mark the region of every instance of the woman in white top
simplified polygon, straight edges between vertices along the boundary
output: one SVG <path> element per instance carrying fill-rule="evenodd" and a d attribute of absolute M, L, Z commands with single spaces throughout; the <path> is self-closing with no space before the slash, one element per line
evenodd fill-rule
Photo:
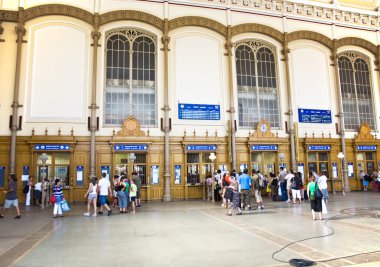
<path fill-rule="evenodd" d="M 87 212 L 82 215 L 86 216 L 90 216 L 90 207 L 92 203 L 94 207 L 94 213 L 91 215 L 94 217 L 98 216 L 97 215 L 97 208 L 96 204 L 97 196 L 97 190 L 98 186 L 96 182 L 97 180 L 97 178 L 93 177 L 89 185 L 89 188 L 84 197 L 86 198 L 88 194 Z"/>

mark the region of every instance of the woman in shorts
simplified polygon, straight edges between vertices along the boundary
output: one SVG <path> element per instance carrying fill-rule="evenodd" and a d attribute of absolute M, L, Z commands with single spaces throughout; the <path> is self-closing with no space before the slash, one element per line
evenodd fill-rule
<path fill-rule="evenodd" d="M 5 202 L 2 214 L 0 214 L 0 218 L 4 218 L 4 214 L 6 210 L 12 206 L 16 207 L 17 216 L 13 218 L 17 219 L 21 218 L 20 212 L 18 204 L 17 189 L 17 178 L 15 174 L 10 174 L 8 180 L 8 190 L 4 191 L 2 191 L 6 194 L 5 198 Z"/>
<path fill-rule="evenodd" d="M 135 213 L 135 205 L 136 207 L 135 203 L 137 192 L 137 187 L 133 179 L 131 179 L 130 182 L 131 183 L 130 186 L 130 198 L 132 206 L 132 212 L 130 213 Z"/>
<path fill-rule="evenodd" d="M 90 216 L 90 211 L 91 203 L 94 207 L 94 213 L 91 215 L 94 217 L 98 216 L 97 215 L 97 208 L 96 204 L 97 196 L 97 190 L 98 186 L 96 182 L 97 182 L 97 178 L 96 177 L 92 177 L 94 178 L 91 178 L 91 182 L 90 182 L 88 190 L 84 196 L 86 198 L 88 194 L 87 212 L 82 215 L 86 216 Z"/>

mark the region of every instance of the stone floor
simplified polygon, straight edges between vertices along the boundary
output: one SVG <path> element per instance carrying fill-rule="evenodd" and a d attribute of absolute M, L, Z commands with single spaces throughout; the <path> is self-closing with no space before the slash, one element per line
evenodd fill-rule
<path fill-rule="evenodd" d="M 317 266 L 380 266 L 380 193 L 368 192 L 354 192 L 343 196 L 341 194 L 331 195 L 328 204 L 328 213 L 323 221 L 312 221 L 309 202 L 296 205 L 264 199 L 265 209 L 244 212 L 243 216 L 226 216 L 226 210 L 217 203 L 202 201 L 187 201 L 164 203 L 144 203 L 136 214 L 118 214 L 117 209 L 111 216 L 83 217 L 85 205 L 77 205 L 61 219 L 52 219 L 52 208 L 42 210 L 38 207 L 22 208 L 22 219 L 14 220 L 15 211 L 11 210 L 6 213 L 4 219 L 0 219 L 0 266 L 134 266 L 229 266 L 289 266 L 289 259 L 298 258 L 319 261 Z M 311 237 L 330 234 L 333 230 L 333 235 L 322 238 L 306 240 L 289 246 L 274 256 L 280 261 L 273 260 L 272 254 L 292 242 Z"/>

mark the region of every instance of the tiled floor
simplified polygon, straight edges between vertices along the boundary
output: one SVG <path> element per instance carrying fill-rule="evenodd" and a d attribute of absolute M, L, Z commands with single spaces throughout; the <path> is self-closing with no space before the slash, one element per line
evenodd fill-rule
<path fill-rule="evenodd" d="M 0 266 L 170 266 L 289 266 L 288 261 L 294 258 L 299 258 L 319 261 L 318 266 L 380 266 L 380 193 L 368 192 L 353 192 L 344 197 L 340 194 L 331 195 L 328 204 L 329 213 L 324 218 L 332 220 L 312 221 L 309 202 L 295 205 L 282 202 L 274 202 L 264 198 L 265 210 L 244 211 L 243 216 L 225 216 L 226 210 L 217 203 L 202 201 L 195 201 L 163 203 L 144 203 L 136 214 L 120 214 L 115 210 L 111 216 L 86 217 L 82 216 L 85 206 L 77 205 L 61 219 L 52 219 L 52 209 L 33 207 L 27 210 L 23 207 L 21 220 L 14 220 L 14 210 L 9 211 L 4 219 L 0 219 Z M 293 244 L 275 255 L 281 262 L 273 259 L 272 254 L 292 242 L 311 237 L 330 234 L 333 230 L 335 234 L 327 237 L 307 240 Z"/>

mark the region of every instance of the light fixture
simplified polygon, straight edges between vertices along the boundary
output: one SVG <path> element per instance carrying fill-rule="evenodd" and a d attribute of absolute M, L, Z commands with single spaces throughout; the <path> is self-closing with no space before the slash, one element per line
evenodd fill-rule
<path fill-rule="evenodd" d="M 283 161 L 285 158 L 285 154 L 284 153 L 280 153 L 279 156 L 280 161 Z"/>
<path fill-rule="evenodd" d="M 40 159 L 41 157 L 42 164 L 45 165 L 48 159 L 48 157 L 47 153 L 42 153 Z"/>
<path fill-rule="evenodd" d="M 210 153 L 209 158 L 213 163 L 214 161 L 216 158 L 216 157 L 215 153 Z"/>
<path fill-rule="evenodd" d="M 342 159 L 346 156 L 342 153 L 344 152 L 339 152 L 337 156 L 339 159 Z"/>
<path fill-rule="evenodd" d="M 133 164 L 136 159 L 135 153 L 130 153 L 128 158 Z"/>

